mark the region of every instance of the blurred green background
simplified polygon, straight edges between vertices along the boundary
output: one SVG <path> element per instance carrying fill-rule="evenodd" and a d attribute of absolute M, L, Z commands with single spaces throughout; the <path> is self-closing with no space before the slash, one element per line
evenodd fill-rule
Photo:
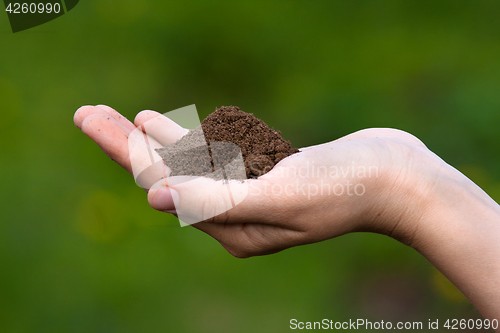
<path fill-rule="evenodd" d="M 381 321 L 480 318 L 480 314 L 418 253 L 383 235 L 353 234 L 321 243 L 290 249 L 275 255 L 242 260 L 231 257 L 217 242 L 193 228 L 180 228 L 176 220 L 149 208 L 144 191 L 73 125 L 73 113 L 82 105 L 108 104 L 130 119 L 145 108 L 164 112 L 195 103 L 202 118 L 221 105 L 237 105 L 267 122 L 298 147 L 323 143 L 366 127 L 392 127 L 405 130 L 421 138 L 428 147 L 474 180 L 498 202 L 500 198 L 500 26 L 498 1 L 220 1 L 84 0 L 69 13 L 44 25 L 13 35 L 4 12 L 0 14 L 0 123 L 1 174 L 0 227 L 0 332 L 287 332 L 292 317 L 302 321 L 366 319 Z"/>

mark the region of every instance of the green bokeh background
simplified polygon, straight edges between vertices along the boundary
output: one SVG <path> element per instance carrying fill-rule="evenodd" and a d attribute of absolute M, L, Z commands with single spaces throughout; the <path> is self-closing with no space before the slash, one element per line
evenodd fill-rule
<path fill-rule="evenodd" d="M 275 255 L 240 260 L 232 257 L 214 240 L 192 228 L 180 228 L 176 220 L 149 208 L 144 191 L 73 125 L 73 113 L 82 105 L 108 104 L 132 120 L 140 110 L 151 109 L 164 112 L 195 103 L 202 119 L 220 105 L 237 105 L 267 122 L 298 147 L 323 143 L 366 127 L 392 127 L 405 130 L 421 138 L 428 147 L 474 180 L 498 202 L 500 197 L 500 2 L 496 1 L 173 1 L 89 0 L 80 2 L 70 13 L 44 25 L 13 35 L 5 12 L 0 13 L 0 171 L 0 332 L 287 332 L 291 318 L 309 322 L 326 318 L 336 321 L 361 318 L 379 321 L 480 318 L 480 314 L 420 254 L 383 235 L 353 234 L 321 243 L 290 249 Z"/>

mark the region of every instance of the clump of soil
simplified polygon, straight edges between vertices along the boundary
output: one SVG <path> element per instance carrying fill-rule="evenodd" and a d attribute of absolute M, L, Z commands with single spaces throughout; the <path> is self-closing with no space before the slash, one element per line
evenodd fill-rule
<path fill-rule="evenodd" d="M 156 149 L 166 164 L 172 171 L 171 176 L 181 175 L 204 176 L 217 179 L 233 179 L 256 178 L 268 172 L 281 160 L 300 151 L 292 147 L 290 142 L 282 138 L 281 132 L 269 128 L 267 124 L 250 113 L 246 113 L 235 106 L 222 106 L 202 121 L 200 126 L 190 131 L 175 143 L 160 149 Z M 245 170 L 237 170 L 239 164 L 234 162 L 241 150 L 244 163 Z"/>

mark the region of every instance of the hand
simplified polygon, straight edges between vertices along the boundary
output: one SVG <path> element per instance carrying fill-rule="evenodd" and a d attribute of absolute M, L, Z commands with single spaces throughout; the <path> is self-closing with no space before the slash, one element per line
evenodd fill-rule
<path fill-rule="evenodd" d="M 411 223 L 422 217 L 423 211 L 411 210 L 418 202 L 413 201 L 417 194 L 425 189 L 408 185 L 410 176 L 415 174 L 414 166 L 429 164 L 425 159 L 437 160 L 435 156 L 426 156 L 428 151 L 418 139 L 404 132 L 390 129 L 371 129 L 357 132 L 329 143 L 301 149 L 300 153 L 290 156 L 279 163 L 268 173 L 258 178 L 232 184 L 232 188 L 248 187 L 248 194 L 243 201 L 230 210 L 199 223 L 192 225 L 217 239 L 233 256 L 244 257 L 273 253 L 289 247 L 323 240 L 354 231 L 370 231 L 388 234 L 408 244 L 412 244 L 417 224 Z M 148 142 L 154 147 L 160 147 L 179 140 L 187 131 L 155 111 L 144 111 L 138 114 L 133 124 L 108 106 L 81 107 L 75 114 L 75 124 L 101 147 L 106 154 L 132 174 L 128 139 L 134 129 L 148 127 L 148 133 L 157 140 Z M 219 195 L 227 192 L 222 183 L 204 177 L 177 184 L 169 178 L 166 182 L 164 175 L 169 172 L 157 167 L 149 169 L 146 176 L 141 175 L 144 187 L 153 188 L 148 195 L 149 204 L 155 209 L 176 214 L 181 210 L 188 212 L 196 212 L 198 207 L 206 211 L 208 206 L 217 206 L 222 201 Z M 143 155 L 157 152 L 144 150 Z M 413 206 L 408 204 L 411 199 Z"/>
<path fill-rule="evenodd" d="M 216 239 L 234 256 L 245 257 L 274 253 L 293 246 L 321 241 L 354 231 L 366 231 L 386 234 L 416 249 L 432 263 L 462 291 L 486 318 L 500 320 L 500 206 L 466 177 L 429 150 L 420 140 L 405 132 L 392 129 L 366 129 L 325 144 L 304 148 L 300 152 L 282 160 L 268 173 L 258 178 L 229 184 L 236 193 L 249 189 L 246 197 L 233 208 L 193 225 Z M 82 107 L 74 115 L 75 124 L 102 148 L 109 157 L 133 174 L 128 147 L 129 137 L 137 127 L 144 129 L 144 123 L 149 122 L 147 133 L 157 139 L 149 141 L 150 147 L 160 147 L 178 140 L 188 131 L 154 111 L 144 111 L 138 114 L 133 124 L 108 106 Z M 155 209 L 175 214 L 199 213 L 216 211 L 226 190 L 224 182 L 200 177 L 187 182 L 177 182 L 175 177 L 167 177 L 169 170 L 160 162 L 145 171 L 140 183 L 144 188 L 151 188 L 148 194 L 149 204 Z M 146 161 L 150 151 L 140 151 Z"/>

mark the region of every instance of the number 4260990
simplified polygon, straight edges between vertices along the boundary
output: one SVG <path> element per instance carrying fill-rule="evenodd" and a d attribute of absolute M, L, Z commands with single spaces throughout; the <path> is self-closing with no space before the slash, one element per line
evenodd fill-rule
<path fill-rule="evenodd" d="M 467 329 L 465 328 L 472 329 L 489 329 L 491 328 L 495 330 L 499 328 L 499 323 L 497 319 L 490 320 L 488 319 L 480 320 L 482 319 L 475 319 L 477 320 L 471 319 L 467 320 L 463 319 L 460 320 L 456 319 L 448 319 L 443 326 L 445 328 L 454 330 L 457 329 Z"/>
<path fill-rule="evenodd" d="M 11 14 L 25 14 L 29 13 L 34 14 L 38 13 L 40 14 L 45 13 L 49 14 L 53 12 L 54 13 L 58 13 L 61 11 L 61 7 L 60 3 L 53 3 L 55 4 L 47 3 L 9 3 L 5 10 Z"/>

